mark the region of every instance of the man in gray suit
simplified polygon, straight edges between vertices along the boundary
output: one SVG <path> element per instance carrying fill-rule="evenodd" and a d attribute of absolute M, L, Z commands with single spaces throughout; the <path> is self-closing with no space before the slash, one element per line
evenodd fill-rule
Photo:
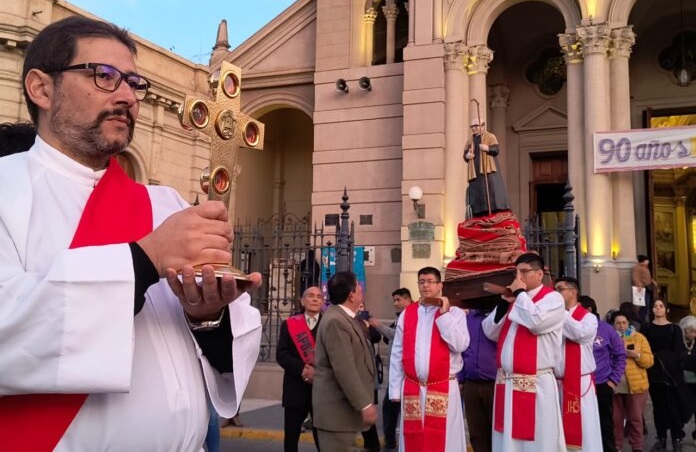
<path fill-rule="evenodd" d="M 332 304 L 323 314 L 317 335 L 312 398 L 313 402 L 314 424 L 318 431 L 318 435 L 322 450 L 334 452 L 347 452 L 354 446 L 356 433 L 366 429 L 377 421 L 377 410 L 373 402 L 374 398 L 375 364 L 373 355 L 362 328 L 355 316 L 363 299 L 362 290 L 353 272 L 338 272 L 328 280 L 328 294 Z"/>

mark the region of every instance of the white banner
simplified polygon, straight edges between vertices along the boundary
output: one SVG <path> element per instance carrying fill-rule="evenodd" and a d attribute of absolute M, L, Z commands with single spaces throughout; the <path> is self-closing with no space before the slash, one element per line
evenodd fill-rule
<path fill-rule="evenodd" d="M 598 132 L 594 133 L 594 173 L 658 169 L 678 167 L 696 167 L 696 127 L 687 127 L 643 129 L 624 131 Z"/>

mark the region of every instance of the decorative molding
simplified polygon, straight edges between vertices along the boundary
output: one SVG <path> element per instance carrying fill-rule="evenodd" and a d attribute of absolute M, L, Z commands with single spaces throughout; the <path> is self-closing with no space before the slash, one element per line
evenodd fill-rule
<path fill-rule="evenodd" d="M 512 125 L 512 129 L 516 132 L 525 132 L 558 129 L 567 129 L 567 114 L 561 110 L 548 104 L 546 104 L 531 112 L 517 121 Z"/>
<path fill-rule="evenodd" d="M 366 23 L 370 24 L 374 24 L 375 21 L 378 14 L 378 13 L 374 8 L 370 7 L 364 12 L 363 17 L 363 21 Z"/>
<path fill-rule="evenodd" d="M 389 5 L 389 4 L 382 7 L 383 12 L 387 21 L 395 21 L 397 18 L 399 14 L 399 9 L 397 5 L 393 4 Z"/>
<path fill-rule="evenodd" d="M 509 105 L 509 98 L 511 91 L 510 86 L 503 84 L 496 84 L 491 87 L 490 105 L 491 109 L 507 109 Z"/>
<path fill-rule="evenodd" d="M 610 58 L 622 57 L 629 58 L 631 54 L 633 45 L 635 44 L 635 34 L 632 30 L 632 24 L 624 27 L 618 28 L 611 30 L 611 44 L 609 50 L 609 54 Z"/>
<path fill-rule="evenodd" d="M 444 60 L 445 70 L 464 70 L 465 64 L 465 56 L 467 59 L 468 47 L 461 41 L 444 43 L 445 52 L 445 56 Z"/>
<path fill-rule="evenodd" d="M 584 55 L 595 54 L 600 54 L 607 55 L 611 40 L 610 29 L 606 23 L 582 26 L 578 26 L 576 30 L 579 40 L 582 46 Z"/>
<path fill-rule="evenodd" d="M 485 45 L 477 45 L 469 48 L 467 66 L 468 75 L 473 75 L 479 73 L 487 74 L 490 64 L 493 60 L 493 51 Z"/>
<path fill-rule="evenodd" d="M 565 59 L 566 65 L 582 63 L 583 59 L 583 47 L 576 34 L 559 34 L 558 36 L 561 49 Z"/>

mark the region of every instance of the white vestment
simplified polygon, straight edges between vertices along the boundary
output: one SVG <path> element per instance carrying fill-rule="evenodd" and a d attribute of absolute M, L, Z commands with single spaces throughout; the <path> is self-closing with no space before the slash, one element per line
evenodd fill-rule
<path fill-rule="evenodd" d="M 566 450 L 561 418 L 558 388 L 553 370 L 561 355 L 561 346 L 562 330 L 566 312 L 563 297 L 557 292 L 551 292 L 535 303 L 531 300 L 541 290 L 541 286 L 528 292 L 519 294 L 508 314 L 511 324 L 503 344 L 497 345 L 501 351 L 501 369 L 506 374 L 513 374 L 513 358 L 516 353 L 526 353 L 527 351 L 513 349 L 519 324 L 525 327 L 537 337 L 537 369 L 540 374 L 536 380 L 535 421 L 534 441 L 526 441 L 512 438 L 512 412 L 517 408 L 512 405 L 513 389 L 512 380 L 505 379 L 505 400 L 503 433 L 493 429 L 492 444 L 494 452 L 557 452 Z M 495 324 L 496 308 L 482 323 L 483 331 L 490 340 L 498 341 L 505 321 L 505 317 Z"/>
<path fill-rule="evenodd" d="M 419 380 L 427 380 L 430 363 L 430 350 L 432 339 L 432 330 L 434 322 L 437 324 L 441 337 L 448 344 L 450 360 L 450 377 L 462 369 L 463 361 L 461 354 L 468 347 L 470 338 L 467 327 L 465 312 L 457 307 L 450 307 L 449 313 L 441 315 L 435 320 L 439 307 L 419 305 L 415 352 L 415 368 Z M 452 378 L 449 382 L 449 395 L 446 428 L 446 452 L 460 452 L 466 448 L 466 437 L 464 419 L 460 394 L 457 380 Z M 405 316 L 403 312 L 398 319 L 390 358 L 389 377 L 389 394 L 400 394 L 403 400 L 403 391 L 404 373 L 402 357 L 403 353 L 403 324 Z M 400 418 L 399 451 L 404 452 L 403 425 L 403 414 Z M 425 406 L 426 387 L 420 386 L 421 407 Z"/>
<path fill-rule="evenodd" d="M 150 287 L 142 311 L 134 317 L 135 280 L 131 253 L 128 244 L 69 248 L 87 200 L 104 171 L 95 172 L 51 148 L 38 136 L 32 150 L 0 159 L 0 340 L 5 345 L 0 352 L 0 396 L 39 393 L 90 394 L 55 450 L 62 451 L 197 451 L 202 449 L 209 416 L 206 400 L 206 387 L 216 409 L 222 416 L 231 417 L 235 414 L 258 355 L 261 333 L 260 315 L 245 294 L 230 304 L 230 318 L 233 337 L 233 374 L 220 374 L 210 366 L 186 324 L 181 306 L 164 279 Z M 153 227 L 157 227 L 171 214 L 189 206 L 173 189 L 147 185 L 153 209 Z"/>
<path fill-rule="evenodd" d="M 588 311 L 579 322 L 572 317 L 577 305 L 566 312 L 566 317 L 563 328 L 562 350 L 565 350 L 566 339 L 580 344 L 581 366 L 581 412 L 582 434 L 582 449 L 576 449 L 590 452 L 603 450 L 597 399 L 592 375 L 596 368 L 593 352 L 593 343 L 597 332 L 598 324 L 596 316 Z M 565 353 L 562 353 L 561 359 L 555 370 L 556 376 L 560 379 L 564 377 L 565 363 Z M 558 380 L 561 393 L 561 403 L 562 401 L 562 380 Z"/>

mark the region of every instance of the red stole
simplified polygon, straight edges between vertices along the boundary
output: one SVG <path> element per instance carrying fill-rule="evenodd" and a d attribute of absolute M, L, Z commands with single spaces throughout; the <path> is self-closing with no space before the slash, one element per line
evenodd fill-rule
<path fill-rule="evenodd" d="M 525 327 L 518 324 L 513 347 L 514 352 L 512 373 L 534 377 L 534 385 L 517 384 L 513 379 L 512 406 L 512 438 L 530 441 L 534 440 L 536 397 L 537 351 L 538 338 Z M 503 432 L 504 426 L 505 396 L 506 380 L 497 380 L 495 388 L 494 427 L 496 431 Z M 511 321 L 508 316 L 505 320 L 497 346 L 497 368 L 501 369 L 501 355 L 503 346 L 511 325 Z M 531 299 L 535 303 L 554 290 L 543 285 L 539 292 Z M 514 303 L 508 305 L 508 314 L 512 307 Z"/>
<path fill-rule="evenodd" d="M 304 363 L 314 365 L 315 347 L 315 341 L 310 329 L 309 328 L 304 314 L 300 314 L 289 317 L 287 320 L 287 326 L 289 334 Z"/>
<path fill-rule="evenodd" d="M 576 342 L 566 339 L 565 344 L 565 365 L 563 381 L 562 408 L 563 406 L 562 415 L 566 444 L 570 448 L 582 448 L 581 390 L 581 346 Z M 575 321 L 579 321 L 589 312 L 583 307 L 578 304 L 571 316 Z"/>
<path fill-rule="evenodd" d="M 403 421 L 405 452 L 443 452 L 445 448 L 449 387 L 449 365 L 450 361 L 448 345 L 442 338 L 437 325 L 433 323 L 430 351 L 428 382 L 421 382 L 427 385 L 425 401 L 425 413 L 423 417 L 420 399 L 420 385 L 415 367 L 416 345 L 416 333 L 418 321 L 418 303 L 413 303 L 404 311 L 403 336 L 403 353 L 402 358 L 405 377 L 403 392 Z M 441 315 L 438 311 L 435 315 L 435 320 Z"/>
<path fill-rule="evenodd" d="M 131 181 L 112 156 L 107 170 L 92 192 L 86 204 L 69 249 L 91 246 L 133 242 L 142 238 L 153 230 L 152 207 L 146 187 Z M 69 427 L 88 395 L 84 394 L 28 394 L 0 397 L 0 422 L 2 449 L 7 452 L 32 451 L 40 452 L 53 450 Z"/>

